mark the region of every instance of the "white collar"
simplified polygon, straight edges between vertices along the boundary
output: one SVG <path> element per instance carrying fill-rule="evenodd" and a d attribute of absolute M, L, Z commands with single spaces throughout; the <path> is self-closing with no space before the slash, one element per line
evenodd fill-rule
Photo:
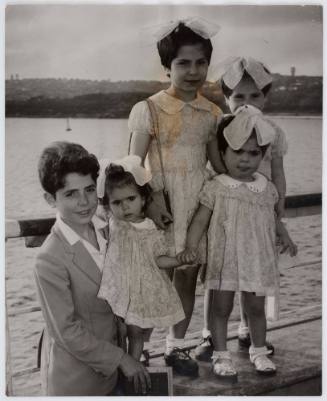
<path fill-rule="evenodd" d="M 245 182 L 237 180 L 225 174 L 221 174 L 216 177 L 217 180 L 222 184 L 227 187 L 232 189 L 240 187 L 242 184 L 246 185 L 249 190 L 256 193 L 259 193 L 264 191 L 267 185 L 268 181 L 266 177 L 259 173 L 255 172 L 253 175 L 254 179 L 254 181 L 249 182 Z"/>
<path fill-rule="evenodd" d="M 173 96 L 169 95 L 166 91 L 163 90 L 151 97 L 156 105 L 157 105 L 164 111 L 168 114 L 176 114 L 180 112 L 187 104 L 195 109 L 204 110 L 210 112 L 211 110 L 211 106 L 209 102 L 206 98 L 199 94 L 198 93 L 196 98 L 190 102 L 185 102 Z"/>
<path fill-rule="evenodd" d="M 145 218 L 145 219 L 139 222 L 134 222 L 136 223 L 130 222 L 130 223 L 134 228 L 142 230 L 143 229 L 151 229 L 155 228 L 155 226 L 154 222 L 150 219 L 149 218 Z"/>
<path fill-rule="evenodd" d="M 56 216 L 56 220 L 61 231 L 64 236 L 71 246 L 78 242 L 79 241 L 83 241 L 83 238 L 79 235 L 69 226 L 63 221 L 59 213 L 57 213 Z M 107 226 L 107 222 L 104 221 L 95 215 L 94 215 L 91 220 L 93 224 L 95 229 L 98 230 L 103 228 Z"/>

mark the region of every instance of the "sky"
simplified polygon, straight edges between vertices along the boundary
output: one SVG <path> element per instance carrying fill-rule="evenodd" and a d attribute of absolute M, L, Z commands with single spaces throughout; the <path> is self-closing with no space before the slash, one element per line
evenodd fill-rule
<path fill-rule="evenodd" d="M 157 53 L 155 43 L 150 43 L 141 31 L 144 27 L 191 16 L 200 16 L 219 25 L 221 31 L 211 40 L 214 48 L 208 79 L 215 80 L 216 66 L 229 56 L 251 56 L 264 62 L 273 73 L 290 74 L 291 67 L 295 66 L 297 75 L 323 75 L 323 49 L 322 6 L 309 4 L 304 6 L 283 4 L 279 5 L 226 5 L 218 4 L 210 5 L 189 3 L 165 5 L 161 4 L 117 4 L 107 3 L 99 5 L 76 3 L 70 4 L 8 4 L 5 11 L 5 75 L 7 79 L 13 74 L 18 74 L 20 78 L 62 78 L 126 80 L 136 79 L 153 80 L 166 78 Z"/>

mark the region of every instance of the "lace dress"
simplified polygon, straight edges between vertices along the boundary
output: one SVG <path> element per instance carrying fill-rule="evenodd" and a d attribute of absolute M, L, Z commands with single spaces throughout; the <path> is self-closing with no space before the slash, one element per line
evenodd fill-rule
<path fill-rule="evenodd" d="M 115 314 L 125 319 L 125 323 L 136 325 L 143 328 L 162 327 L 167 327 L 177 323 L 185 318 L 184 312 L 179 298 L 176 291 L 166 273 L 158 268 L 155 261 L 155 256 L 165 255 L 167 251 L 163 234 L 159 231 L 151 220 L 147 218 L 139 223 L 131 223 L 117 220 L 112 216 L 109 221 L 109 228 L 110 232 L 109 245 L 105 260 L 101 284 L 98 297 L 105 299 L 110 305 Z"/>
<path fill-rule="evenodd" d="M 278 195 L 274 185 L 259 173 L 255 173 L 255 181 L 246 183 L 238 181 L 224 174 L 219 175 L 206 183 L 200 195 L 200 203 L 213 211 L 208 232 L 208 263 L 205 280 L 205 287 L 209 289 L 252 292 L 258 295 L 273 296 L 278 303 L 279 275 L 277 262 L 274 205 L 278 199 Z"/>
<path fill-rule="evenodd" d="M 159 132 L 162 151 L 164 169 L 173 213 L 174 222 L 165 233 L 169 249 L 169 254 L 174 255 L 184 249 L 188 225 L 198 205 L 198 196 L 208 172 L 206 168 L 207 161 L 206 150 L 207 144 L 216 137 L 217 123 L 221 115 L 221 110 L 199 94 L 195 100 L 186 103 L 169 95 L 164 90 L 150 97 L 155 105 L 158 118 Z M 129 129 L 132 133 L 153 135 L 151 119 L 147 103 L 143 101 L 138 103 L 133 107 L 129 119 Z M 147 161 L 153 175 L 151 185 L 154 191 L 162 189 L 162 178 L 156 141 L 154 138 L 150 144 Z M 205 240 L 201 244 L 203 254 L 205 254 Z"/>

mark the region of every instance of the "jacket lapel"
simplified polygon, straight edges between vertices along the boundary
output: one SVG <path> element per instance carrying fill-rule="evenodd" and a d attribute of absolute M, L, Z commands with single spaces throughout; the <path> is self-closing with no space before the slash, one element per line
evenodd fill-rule
<path fill-rule="evenodd" d="M 67 253 L 71 255 L 72 263 L 88 277 L 92 281 L 99 287 L 101 280 L 101 273 L 99 268 L 89 253 L 84 246 L 80 241 L 76 242 L 74 245 L 70 245 L 67 240 L 64 236 L 56 223 L 53 227 L 54 232 L 60 239 L 66 249 Z"/>

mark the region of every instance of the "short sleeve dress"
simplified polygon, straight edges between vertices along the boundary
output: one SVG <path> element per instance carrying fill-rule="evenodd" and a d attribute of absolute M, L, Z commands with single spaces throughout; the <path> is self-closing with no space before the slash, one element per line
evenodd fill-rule
<path fill-rule="evenodd" d="M 216 137 L 217 124 L 222 114 L 220 109 L 214 104 L 198 94 L 196 99 L 190 102 L 184 102 L 168 94 L 164 91 L 161 91 L 151 97 L 158 115 L 159 134 L 162 152 L 164 169 L 173 214 L 174 222 L 165 233 L 169 249 L 169 254 L 173 255 L 183 250 L 185 244 L 187 229 L 193 215 L 198 205 L 198 196 L 207 175 L 206 167 L 207 163 L 206 145 Z M 143 101 L 136 104 L 131 111 L 128 124 L 130 132 L 153 135 L 152 123 L 147 103 Z M 153 176 L 151 186 L 155 191 L 163 188 L 162 176 L 157 145 L 155 138 L 150 144 L 147 161 Z"/>
<path fill-rule="evenodd" d="M 285 133 L 275 122 L 270 119 L 269 121 L 275 130 L 275 136 L 274 140 L 267 150 L 264 157 L 259 165 L 258 172 L 266 176 L 271 181 L 271 162 L 273 158 L 279 157 L 283 157 L 287 152 L 288 147 Z"/>
<path fill-rule="evenodd" d="M 163 233 L 157 229 L 152 220 L 147 218 L 139 223 L 123 222 L 110 216 L 109 223 L 110 236 L 108 248 L 104 264 L 103 274 L 98 297 L 105 299 L 110 305 L 115 314 L 125 319 L 126 324 L 136 325 L 142 328 L 167 327 L 177 323 L 185 318 L 182 305 L 176 291 L 166 273 L 158 268 L 154 257 L 166 254 L 167 250 Z"/>
<path fill-rule="evenodd" d="M 254 173 L 254 181 L 245 183 L 234 179 L 222 173 L 206 183 L 200 195 L 200 203 L 212 210 L 212 215 L 208 232 L 208 263 L 205 280 L 205 289 L 249 292 L 267 296 L 278 296 L 279 282 L 279 275 L 277 263 L 274 206 L 278 199 L 278 195 L 274 185 L 259 173 Z"/>

